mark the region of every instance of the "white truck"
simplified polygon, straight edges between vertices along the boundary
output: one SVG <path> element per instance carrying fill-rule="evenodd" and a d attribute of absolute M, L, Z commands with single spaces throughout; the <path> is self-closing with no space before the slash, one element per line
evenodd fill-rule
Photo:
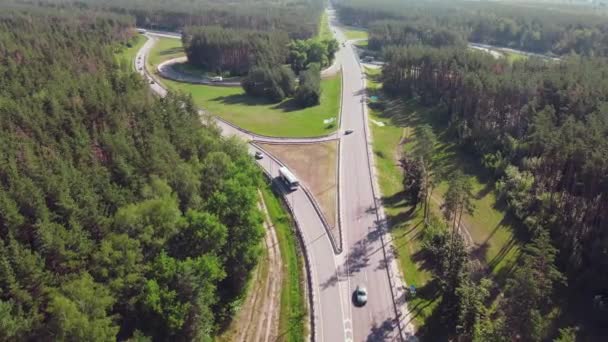
<path fill-rule="evenodd" d="M 291 191 L 294 191 L 298 189 L 299 185 L 300 185 L 298 180 L 295 176 L 295 175 L 285 167 L 280 167 L 279 170 L 279 176 L 280 178 Z"/>

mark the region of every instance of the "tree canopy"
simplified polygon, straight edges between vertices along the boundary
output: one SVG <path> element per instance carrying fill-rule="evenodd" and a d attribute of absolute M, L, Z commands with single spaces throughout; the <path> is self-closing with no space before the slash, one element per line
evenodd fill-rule
<path fill-rule="evenodd" d="M 524 337 L 534 333 L 535 340 L 542 340 L 550 334 L 545 322 L 553 294 L 550 290 L 541 290 L 536 282 L 544 281 L 543 288 L 552 288 L 559 279 L 547 265 L 561 265 L 560 271 L 567 275 L 568 294 L 593 308 L 593 299 L 608 292 L 608 260 L 602 251 L 606 245 L 605 231 L 608 227 L 608 123 L 608 70 L 605 58 L 572 57 L 560 62 L 549 62 L 533 59 L 513 63 L 474 51 L 453 47 L 439 49 L 421 46 L 386 48 L 386 61 L 382 73 L 383 88 L 386 93 L 418 101 L 436 108 L 439 122 L 448 127 L 453 138 L 467 150 L 478 156 L 483 163 L 496 176 L 498 194 L 531 237 L 540 236 L 533 242 L 541 252 L 530 252 L 530 260 L 523 260 L 514 276 L 512 286 L 533 288 L 538 297 L 526 310 L 530 310 L 522 323 L 514 322 L 512 315 L 521 315 L 523 308 L 514 307 L 502 322 L 507 329 L 514 329 Z M 542 256 L 545 278 L 540 278 L 535 264 Z M 446 214 L 454 220 L 453 202 L 446 201 Z M 547 235 L 559 251 L 558 255 L 547 246 Z M 448 192 L 448 200 L 463 192 Z M 506 302 L 516 304 L 521 300 L 514 297 Z M 506 295 L 515 296 L 521 289 L 514 290 Z M 450 189 L 458 189 L 456 182 Z M 536 283 L 523 284 L 524 280 Z"/>
<path fill-rule="evenodd" d="M 306 39 L 315 36 L 318 32 L 318 23 L 325 4 L 325 0 L 232 0 L 228 1 L 220 0 L 194 0 L 190 1 L 174 0 L 43 0 L 37 3 L 60 8 L 84 8 L 99 9 L 130 16 L 135 18 L 137 26 L 151 29 L 177 31 L 189 26 L 216 26 L 244 30 L 257 30 L 269 32 L 286 32 L 293 39 Z M 32 3 L 27 0 L 8 0 L 17 2 Z"/>
<path fill-rule="evenodd" d="M 208 340 L 217 332 L 219 324 L 230 317 L 232 308 L 258 258 L 263 230 L 256 200 L 260 174 L 241 142 L 224 139 L 209 119 L 202 123 L 191 98 L 173 93 L 161 100 L 151 96 L 146 83 L 126 64 L 117 62 L 114 53 L 133 35 L 133 22 L 126 17 L 83 10 L 30 9 L 26 13 L 21 8 L 0 10 L 0 206 L 0 340 L 74 340 L 103 341 L 146 336 L 154 340 Z"/>
<path fill-rule="evenodd" d="M 574 53 L 589 56 L 608 56 L 608 23 L 605 9 L 567 4 L 555 4 L 547 5 L 543 2 L 495 2 L 453 1 L 380 0 L 376 1 L 364 0 L 336 0 L 334 3 L 341 21 L 349 25 L 370 27 L 370 48 L 381 48 L 388 43 L 408 45 L 415 42 L 438 47 L 465 41 L 490 44 L 541 53 L 553 53 L 559 55 Z"/>
<path fill-rule="evenodd" d="M 219 72 L 227 71 L 235 75 L 245 74 L 255 65 L 263 65 L 274 66 L 283 64 L 287 57 L 287 46 L 289 42 L 287 35 L 283 32 L 268 33 L 259 31 L 226 29 L 219 27 L 187 27 L 184 31 L 182 38 L 184 47 L 190 63 L 206 69 Z"/>

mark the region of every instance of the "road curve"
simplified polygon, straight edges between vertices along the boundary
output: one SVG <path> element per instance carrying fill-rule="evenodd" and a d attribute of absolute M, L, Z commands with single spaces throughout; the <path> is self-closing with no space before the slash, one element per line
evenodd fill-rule
<path fill-rule="evenodd" d="M 344 282 L 336 281 L 340 276 L 338 261 L 322 221 L 308 196 L 301 189 L 290 193 L 284 193 L 284 197 L 290 206 L 294 217 L 298 223 L 305 248 L 310 270 L 309 276 L 311 285 L 310 294 L 312 307 L 314 328 L 311 337 L 312 341 L 323 341 L 330 342 L 347 340 L 345 333 L 344 322 L 350 321 L 346 308 L 349 304 L 348 298 L 344 298 Z M 145 66 L 145 60 L 156 39 L 153 34 L 146 34 L 149 39 L 136 55 L 134 63 L 137 71 L 149 82 L 153 81 L 152 76 L 147 73 Z M 234 126 L 219 120 L 215 120 L 222 130 L 222 134 L 226 136 L 236 136 L 246 141 L 266 141 L 263 137 L 253 136 Z M 268 157 L 257 161 L 259 165 L 273 178 L 277 178 L 279 168 L 283 165 L 277 160 Z M 161 97 L 166 96 L 167 90 L 155 80 L 150 86 L 152 91 Z M 291 139 L 271 138 L 275 141 L 286 142 L 319 141 L 319 138 L 309 139 Z M 259 149 L 255 146 L 249 144 L 249 148 L 252 154 Z"/>
<path fill-rule="evenodd" d="M 255 141 L 265 143 L 287 143 L 292 144 L 322 142 L 338 139 L 340 135 L 340 131 L 322 136 L 310 137 L 293 138 L 266 136 L 255 133 L 239 127 L 221 118 L 212 115 L 218 126 L 225 130 L 237 135 L 247 141 Z M 145 61 L 150 51 L 159 37 L 180 38 L 179 34 L 175 33 L 160 31 L 148 31 L 144 34 L 148 39 L 142 48 L 138 52 L 134 61 L 136 69 L 148 82 L 155 82 L 150 84 L 151 89 L 157 94 L 161 96 L 166 96 L 167 90 L 160 84 L 160 80 L 146 70 L 145 65 Z M 204 113 L 203 109 L 200 113 Z"/>

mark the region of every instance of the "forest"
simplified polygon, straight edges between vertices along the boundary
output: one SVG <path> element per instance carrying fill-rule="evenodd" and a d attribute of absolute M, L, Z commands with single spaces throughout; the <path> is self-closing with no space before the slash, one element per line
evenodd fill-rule
<path fill-rule="evenodd" d="M 100 9 L 131 16 L 135 18 L 137 26 L 150 29 L 174 31 L 178 31 L 188 26 L 219 26 L 225 28 L 282 32 L 287 32 L 291 39 L 305 39 L 313 37 L 317 33 L 319 17 L 324 9 L 325 0 L 258 0 L 254 1 L 246 0 L 194 0 L 190 1 L 172 0 L 43 0 L 35 2 L 58 8 L 71 8 L 75 7 Z M 8 0 L 20 2 L 30 2 L 30 0 Z"/>
<path fill-rule="evenodd" d="M 608 56 L 608 18 L 606 10 L 578 5 L 564 4 L 549 4 L 522 2 L 497 2 L 386 0 L 373 1 L 365 0 L 335 0 L 334 5 L 342 22 L 348 25 L 370 28 L 370 47 L 382 48 L 388 26 L 376 23 L 384 20 L 397 21 L 401 25 L 391 25 L 401 30 L 401 37 L 395 37 L 398 43 L 412 42 L 418 40 L 425 44 L 428 39 L 420 34 L 426 32 L 440 33 L 451 36 L 452 40 L 482 43 L 540 53 L 563 55 L 574 53 L 587 56 Z"/>
<path fill-rule="evenodd" d="M 473 281 L 466 274 L 459 238 L 439 230 L 427 232 L 428 251 L 438 265 L 444 287 L 444 317 L 454 317 L 454 333 L 479 341 L 511 340 L 523 335 L 529 340 L 541 341 L 555 336 L 555 305 L 560 305 L 565 312 L 586 313 L 577 317 L 576 324 L 606 327 L 608 288 L 608 239 L 605 233 L 608 228 L 608 65 L 604 58 L 572 57 L 556 64 L 534 59 L 514 62 L 458 47 L 409 46 L 386 48 L 382 79 L 384 91 L 392 96 L 413 99 L 426 106 L 433 107 L 460 146 L 478 159 L 495 177 L 498 196 L 525 230 L 522 235 L 527 243 L 516 269 L 506 281 L 506 287 L 498 307 L 484 308 L 488 282 Z M 471 188 L 460 177 L 452 175 L 443 210 L 453 230 L 464 211 L 470 211 Z M 417 152 L 406 163 L 406 187 L 416 201 L 427 180 L 424 176 L 430 166 L 414 161 L 426 153 Z M 424 146 L 434 144 L 423 129 L 417 136 Z"/>
<path fill-rule="evenodd" d="M 287 58 L 289 38 L 285 32 L 270 32 L 226 29 L 219 27 L 186 27 L 182 35 L 182 39 L 189 63 L 201 67 L 206 70 L 211 70 L 221 74 L 226 71 L 233 75 L 242 75 L 247 73 L 252 66 L 261 64 L 274 65 L 282 65 Z"/>
<path fill-rule="evenodd" d="M 117 61 L 115 55 L 135 34 L 133 18 L 86 9 L 63 11 L 47 8 L 2 5 L 0 12 L 0 206 L 0 341 L 77 341 L 148 340 L 163 341 L 210 340 L 233 314 L 250 272 L 257 262 L 263 234 L 256 190 L 262 177 L 241 142 L 222 138 L 211 120 L 202 121 L 190 97 L 174 94 L 160 100 L 150 95 L 148 86 L 132 69 L 130 63 Z"/>

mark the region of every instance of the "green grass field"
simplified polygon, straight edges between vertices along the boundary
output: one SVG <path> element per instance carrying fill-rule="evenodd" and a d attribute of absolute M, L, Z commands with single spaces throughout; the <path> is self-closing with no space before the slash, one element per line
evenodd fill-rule
<path fill-rule="evenodd" d="M 329 134 L 337 130 L 335 125 L 324 125 L 323 120 L 335 117 L 337 122 L 339 113 L 341 90 L 341 75 L 321 80 L 322 94 L 319 105 L 302 109 L 298 108 L 293 99 L 287 99 L 280 103 L 270 103 L 264 99 L 246 95 L 241 87 L 226 87 L 190 84 L 166 80 L 161 81 L 170 89 L 191 94 L 197 106 L 238 126 L 258 134 L 273 136 L 298 137 L 311 137 Z M 155 65 L 165 60 L 179 56 L 181 47 L 181 41 L 177 39 L 161 38 L 150 52 L 149 61 L 152 65 L 148 70 L 155 70 Z"/>
<path fill-rule="evenodd" d="M 368 31 L 362 28 L 350 27 L 343 27 L 342 29 L 345 35 L 348 40 L 359 39 L 363 39 L 367 40 L 368 38 Z"/>
<path fill-rule="evenodd" d="M 183 56 L 185 55 L 181 39 L 169 38 L 163 37 L 165 38 L 158 38 L 158 40 L 150 51 L 147 62 L 149 69 L 152 67 L 151 70 L 155 70 L 156 66 L 166 60 L 167 60 Z"/>
<path fill-rule="evenodd" d="M 341 74 L 331 78 L 323 79 L 321 83 L 322 91 L 320 105 L 302 109 L 298 108 L 293 99 L 287 99 L 280 103 L 270 103 L 264 99 L 246 95 L 241 87 L 224 87 L 188 84 L 166 80 L 162 82 L 172 89 L 192 94 L 193 99 L 198 106 L 238 126 L 258 134 L 273 136 L 298 137 L 309 137 L 329 134 L 336 130 L 335 125 L 324 125 L 323 120 L 333 117 L 338 117 L 339 113 L 341 90 Z"/>
<path fill-rule="evenodd" d="M 279 332 L 282 341 L 303 341 L 306 334 L 305 323 L 307 319 L 304 294 L 305 294 L 305 288 L 304 276 L 302 272 L 303 266 L 303 260 L 301 256 L 298 252 L 297 241 L 291 219 L 280 201 L 268 186 L 262 190 L 263 197 L 270 217 L 275 228 L 279 245 L 280 251 L 284 266 L 284 280 L 282 284 L 281 293 Z"/>
<path fill-rule="evenodd" d="M 381 127 L 374 123 L 370 123 L 374 141 L 373 145 L 379 177 L 380 186 L 401 266 L 408 284 L 415 284 L 419 289 L 419 296 L 409 304 L 416 317 L 417 324 L 421 326 L 437 304 L 436 295 L 432 288 L 425 288 L 431 278 L 428 267 L 420 256 L 420 233 L 423 226 L 421 208 L 414 210 L 402 198 L 402 171 L 397 162 L 403 151 L 411 151 L 415 145 L 414 133 L 416 126 L 430 123 L 439 139 L 434 158 L 438 170 L 441 170 L 440 182 L 433 193 L 434 201 L 431 202 L 431 210 L 436 216 L 441 217 L 440 206 L 441 200 L 447 188 L 447 180 L 451 171 L 458 169 L 463 171 L 470 179 L 473 185 L 475 210 L 474 215 L 462 218 L 474 241 L 473 255 L 496 276 L 501 278 L 515 261 L 519 252 L 518 243 L 514 235 L 512 223 L 499 208 L 493 189 L 493 183 L 477 160 L 461 150 L 451 141 L 446 128 L 440 125 L 436 113 L 433 109 L 420 106 L 413 101 L 393 100 L 385 100 L 386 109 L 382 111 L 370 110 L 370 119 L 386 125 Z M 374 93 L 382 97 L 378 90 L 379 84 L 374 81 L 379 70 L 367 69 L 370 96 Z"/>
<path fill-rule="evenodd" d="M 140 35 L 136 35 L 130 43 L 132 47 L 125 47 L 120 51 L 116 55 L 117 60 L 121 63 L 128 63 L 132 69 L 134 67 L 134 60 L 136 55 L 140 48 L 144 45 L 147 40 L 145 36 Z"/>

